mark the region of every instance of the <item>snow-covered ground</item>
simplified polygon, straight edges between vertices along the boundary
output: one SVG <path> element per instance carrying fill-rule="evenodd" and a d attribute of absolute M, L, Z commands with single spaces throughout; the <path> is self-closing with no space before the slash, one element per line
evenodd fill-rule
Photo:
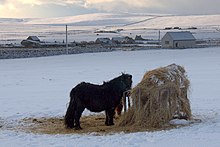
<path fill-rule="evenodd" d="M 38 58 L 20 59 L 0 60 L 0 127 L 0 146 L 80 146 L 166 146 L 177 147 L 175 146 L 202 147 L 218 147 L 220 144 L 220 105 L 219 86 L 220 82 L 220 48 L 204 48 L 202 49 L 168 50 L 127 51 L 119 51 L 104 53 L 95 53 L 57 56 Z M 63 116 L 66 110 L 66 104 L 69 100 L 69 92 L 78 82 L 85 81 L 100 84 L 104 81 L 109 80 L 119 75 L 123 72 L 129 73 L 133 75 L 134 87 L 141 79 L 145 72 L 159 67 L 168 65 L 174 63 L 184 66 L 191 82 L 191 88 L 189 98 L 191 102 L 192 112 L 195 118 L 201 119 L 202 123 L 197 123 L 176 129 L 152 132 L 143 132 L 126 134 L 122 132 L 117 134 L 100 136 L 96 136 L 92 134 L 77 135 L 73 134 L 63 135 L 48 135 L 34 134 L 15 131 L 10 130 L 5 127 L 8 123 L 12 125 L 21 119 L 26 117 Z M 89 114 L 86 110 L 84 115 Z"/>

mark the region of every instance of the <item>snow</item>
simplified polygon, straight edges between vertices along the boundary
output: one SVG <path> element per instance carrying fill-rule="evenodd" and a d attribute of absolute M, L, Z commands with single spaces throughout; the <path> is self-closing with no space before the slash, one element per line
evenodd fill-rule
<path fill-rule="evenodd" d="M 0 146 L 81 146 L 160 146 L 188 146 L 199 147 L 203 146 L 218 147 L 220 143 L 220 99 L 219 95 L 220 71 L 220 47 L 215 48 L 192 49 L 178 50 L 157 50 L 135 51 L 119 51 L 104 53 L 96 53 L 69 55 L 65 55 L 49 57 L 22 59 L 16 59 L 0 60 L 0 117 Z M 100 84 L 121 74 L 122 71 L 133 75 L 133 86 L 140 82 L 145 72 L 159 67 L 166 66 L 173 63 L 180 65 L 184 67 L 191 83 L 191 90 L 189 97 L 191 102 L 192 112 L 195 118 L 201 119 L 201 123 L 194 123 L 187 126 L 174 129 L 151 132 L 146 132 L 130 133 L 126 134 L 122 132 L 115 134 L 99 136 L 95 133 L 79 135 L 74 134 L 62 135 L 50 135 L 26 133 L 17 131 L 13 131 L 5 127 L 8 123 L 12 125 L 21 119 L 27 117 L 60 116 L 64 116 L 66 109 L 66 105 L 69 100 L 69 93 L 72 88 L 81 81 L 85 81 Z M 82 115 L 89 115 L 88 110 Z M 178 122 L 174 122 L 180 124 L 188 122 Z"/>
<path fill-rule="evenodd" d="M 66 23 L 68 26 L 68 36 L 69 42 L 79 41 L 94 41 L 98 38 L 107 38 L 127 36 L 134 38 L 137 35 L 142 35 L 143 38 L 147 39 L 151 39 L 158 40 L 159 31 L 160 29 L 161 38 L 167 31 L 191 31 L 196 39 L 219 39 L 220 33 L 220 15 L 199 15 L 179 16 L 156 14 L 137 14 L 123 13 L 119 14 L 109 13 L 96 13 L 94 14 L 88 14 L 76 16 L 61 17 L 55 18 L 42 18 L 10 19 L 0 18 L 0 44 L 6 44 L 15 43 L 20 44 L 21 41 L 29 36 L 37 36 L 43 41 L 58 42 L 62 42 L 65 38 L 65 29 Z M 93 33 L 100 30 L 109 31 L 113 31 L 122 30 L 117 33 L 98 33 Z M 163 30 L 167 27 L 178 27 L 183 30 Z M 198 28 L 194 30 L 188 28 L 192 27 Z"/>
<path fill-rule="evenodd" d="M 191 122 L 184 119 L 174 119 L 170 121 L 170 124 L 175 125 L 189 125 Z"/>
<path fill-rule="evenodd" d="M 185 87 L 185 83 L 184 83 L 187 79 L 186 80 L 187 76 L 183 71 L 180 70 L 184 70 L 184 68 L 180 66 L 175 64 L 170 64 L 172 65 L 169 65 L 163 68 L 168 72 L 166 73 L 162 73 L 164 74 L 163 77 L 160 73 L 160 75 L 152 75 L 150 79 L 151 81 L 159 86 L 160 86 L 166 83 L 166 81 L 171 81 L 177 83 L 180 88 L 184 88 Z M 179 77 L 179 81 L 175 81 L 177 76 Z M 158 76 L 162 76 L 162 78 L 160 77 Z"/>
<path fill-rule="evenodd" d="M 186 32 L 169 32 L 170 37 L 174 40 L 176 41 L 180 40 L 178 41 L 185 40 L 195 40 L 194 36 L 189 32 L 188 31 Z"/>
<path fill-rule="evenodd" d="M 220 141 L 220 108 L 219 85 L 220 81 L 219 77 L 220 73 L 220 47 L 215 48 L 192 49 L 178 50 L 157 50 L 135 51 L 119 51 L 104 53 L 95 53 L 72 55 L 66 55 L 38 58 L 20 59 L 0 60 L 0 146 L 90 146 L 172 146 L 199 146 L 219 147 Z M 188 121 L 180 120 L 172 120 L 171 123 L 178 125 L 187 125 L 176 129 L 151 132 L 125 133 L 110 134 L 101 136 L 95 133 L 79 135 L 74 134 L 64 135 L 48 135 L 27 133 L 16 131 L 12 131 L 9 127 L 16 124 L 20 120 L 27 117 L 60 117 L 64 115 L 66 110 L 66 105 L 69 100 L 69 93 L 72 88 L 80 82 L 84 81 L 98 84 L 102 84 L 103 81 L 107 81 L 125 72 L 133 75 L 133 86 L 139 83 L 146 71 L 174 63 L 184 67 L 187 73 L 191 86 L 189 96 L 194 117 L 202 121 L 193 123 Z M 99 13 L 97 14 L 91 14 L 58 18 L 31 19 L 6 19 L 0 18 L 0 44 L 13 43 L 17 43 L 31 35 L 37 35 L 43 41 L 58 41 L 62 42 L 65 37 L 65 25 L 68 24 L 69 36 L 69 41 L 94 41 L 98 37 L 112 37 L 129 36 L 134 38 L 137 35 L 142 35 L 143 38 L 152 39 L 158 39 L 159 29 L 162 37 L 168 30 L 162 30 L 166 27 L 180 27 L 184 29 L 191 27 L 196 27 L 199 29 L 191 30 L 196 39 L 219 39 L 220 31 L 220 15 L 175 16 L 156 14 L 152 15 L 148 14 L 119 14 Z M 123 30 L 114 34 L 105 33 L 97 35 L 94 31 L 101 30 L 116 30 L 118 29 Z M 90 115 L 90 112 L 86 111 L 82 115 Z"/>

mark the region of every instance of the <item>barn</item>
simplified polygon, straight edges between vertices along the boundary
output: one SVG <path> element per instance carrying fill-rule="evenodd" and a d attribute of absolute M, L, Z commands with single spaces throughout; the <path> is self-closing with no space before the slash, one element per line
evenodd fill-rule
<path fill-rule="evenodd" d="M 40 39 L 36 36 L 30 36 L 26 39 L 29 40 L 40 42 Z"/>
<path fill-rule="evenodd" d="M 194 48 L 196 45 L 196 40 L 194 36 L 193 36 L 191 32 L 187 31 L 183 31 L 185 32 L 167 32 L 163 37 L 161 41 L 162 48 Z"/>
<path fill-rule="evenodd" d="M 21 41 L 21 44 L 25 47 L 40 47 L 41 46 L 40 42 L 41 43 L 39 38 L 36 36 L 30 36 L 26 39 Z"/>

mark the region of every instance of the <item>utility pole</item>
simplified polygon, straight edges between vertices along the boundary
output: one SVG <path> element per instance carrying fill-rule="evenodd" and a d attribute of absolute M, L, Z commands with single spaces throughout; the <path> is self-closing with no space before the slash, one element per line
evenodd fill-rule
<path fill-rule="evenodd" d="M 68 35 L 67 24 L 66 27 L 66 53 L 68 56 Z"/>
<path fill-rule="evenodd" d="M 159 35 L 158 40 L 158 44 L 160 44 L 160 29 L 159 31 Z"/>

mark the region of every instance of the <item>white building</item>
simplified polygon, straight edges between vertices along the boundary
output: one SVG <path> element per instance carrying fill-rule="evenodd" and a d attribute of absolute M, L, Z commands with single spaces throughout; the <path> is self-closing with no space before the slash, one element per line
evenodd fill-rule
<path fill-rule="evenodd" d="M 196 46 L 196 40 L 194 36 L 193 36 L 191 32 L 187 31 L 183 32 L 167 32 L 163 37 L 161 41 L 162 48 L 192 48 Z"/>

